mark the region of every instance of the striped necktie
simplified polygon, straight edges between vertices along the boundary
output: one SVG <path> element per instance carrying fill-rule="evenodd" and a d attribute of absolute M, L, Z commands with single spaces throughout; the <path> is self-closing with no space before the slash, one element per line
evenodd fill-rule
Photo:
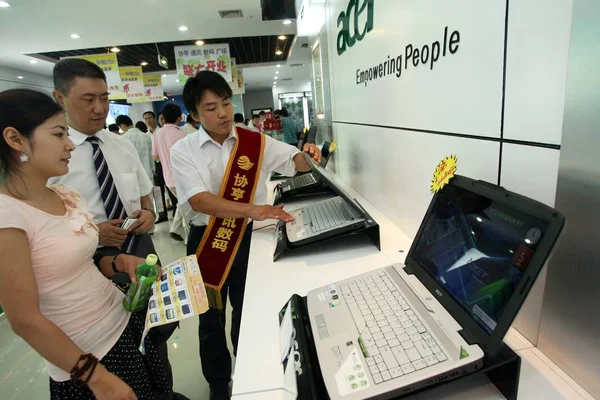
<path fill-rule="evenodd" d="M 105 158 L 99 144 L 101 140 L 95 136 L 91 136 L 86 139 L 92 146 L 93 150 L 93 158 L 104 208 L 109 221 L 115 219 L 124 219 L 127 215 L 126 211 L 120 198 L 113 178 Z M 131 255 L 136 241 L 134 233 L 130 233 L 121 248 Z"/>

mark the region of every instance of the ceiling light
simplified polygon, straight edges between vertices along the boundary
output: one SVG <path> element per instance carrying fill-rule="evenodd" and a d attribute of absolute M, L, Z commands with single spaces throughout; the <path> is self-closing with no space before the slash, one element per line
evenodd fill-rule
<path fill-rule="evenodd" d="M 183 25 L 178 28 L 180 31 L 187 31 L 188 29 L 188 27 Z"/>
<path fill-rule="evenodd" d="M 181 81 L 178 79 L 177 78 L 176 83 L 179 83 Z"/>
<path fill-rule="evenodd" d="M 279 74 L 279 71 L 276 71 L 276 74 Z"/>
<path fill-rule="evenodd" d="M 289 20 L 284 20 L 283 23 L 284 25 L 288 25 L 292 24 L 292 21 L 288 19 Z"/>
<path fill-rule="evenodd" d="M 282 66 L 279 64 L 275 67 L 280 68 Z"/>
<path fill-rule="evenodd" d="M 280 50 L 277 50 L 275 54 L 279 56 L 283 54 L 284 53 Z"/>
<path fill-rule="evenodd" d="M 277 38 L 280 40 L 285 40 L 288 38 L 286 36 L 282 35 Z"/>
<path fill-rule="evenodd" d="M 166 74 L 162 74 L 162 77 L 167 77 L 167 75 Z"/>
<path fill-rule="evenodd" d="M 0 1 L 0 8 L 5 8 L 10 7 L 10 4 L 5 1 Z"/>
<path fill-rule="evenodd" d="M 40 61 L 36 60 L 33 59 L 28 62 L 31 64 L 36 64 Z"/>
<path fill-rule="evenodd" d="M 201 40 L 198 40 L 194 43 L 198 46 L 201 46 L 205 44 L 205 42 Z"/>
<path fill-rule="evenodd" d="M 121 51 L 118 47 L 115 46 L 115 47 L 110 48 L 110 51 L 114 53 L 117 53 Z"/>
<path fill-rule="evenodd" d="M 149 64 L 147 62 L 143 61 L 143 63 L 142 61 L 140 65 L 142 66 L 146 66 Z"/>
<path fill-rule="evenodd" d="M 69 36 L 73 39 L 77 39 L 81 38 L 81 35 L 77 34 L 78 33 L 74 33 Z"/>
<path fill-rule="evenodd" d="M 279 78 L 276 76 L 273 78 L 276 80 Z"/>
<path fill-rule="evenodd" d="M 17 76 L 18 79 L 23 79 L 23 76 Z"/>

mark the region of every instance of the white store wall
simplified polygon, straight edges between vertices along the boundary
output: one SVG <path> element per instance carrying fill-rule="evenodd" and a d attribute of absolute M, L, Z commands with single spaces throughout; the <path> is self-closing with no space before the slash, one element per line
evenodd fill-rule
<path fill-rule="evenodd" d="M 342 42 L 339 36 L 338 16 L 347 10 L 349 0 L 329 0 L 326 4 L 334 138 L 339 142 L 335 164 L 338 174 L 409 236 L 414 237 L 432 197 L 429 188 L 432 173 L 440 160 L 451 154 L 458 155 L 458 173 L 491 182 L 553 206 L 555 198 L 562 127 L 571 17 L 572 0 L 532 0 L 494 1 L 462 0 L 444 2 L 429 0 L 373 0 L 373 29 L 339 56 L 337 48 Z M 514 325 L 533 343 L 537 342 L 545 275 L 541 275 Z M 355 19 L 353 10 L 348 27 L 352 35 L 363 32 L 367 22 L 367 8 Z M 407 45 L 428 53 L 427 62 L 413 65 L 413 59 L 406 60 Z M 360 72 L 375 68 L 379 76 L 380 63 L 387 75 L 361 83 Z M 402 55 L 400 72 L 390 73 L 390 60 Z M 438 61 L 431 65 L 434 42 L 440 42 Z M 450 49 L 450 39 L 453 31 L 459 31 L 460 41 Z"/>
<path fill-rule="evenodd" d="M 244 108 L 242 112 L 243 112 L 245 119 L 252 119 L 252 109 L 272 108 L 274 110 L 273 98 L 271 89 L 267 89 L 265 90 L 260 90 L 246 91 L 246 93 L 242 95 Z M 237 112 L 239 110 L 234 110 Z"/>

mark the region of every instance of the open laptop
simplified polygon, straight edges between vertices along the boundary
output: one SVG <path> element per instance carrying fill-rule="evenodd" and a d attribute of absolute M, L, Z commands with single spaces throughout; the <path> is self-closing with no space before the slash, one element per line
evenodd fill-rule
<path fill-rule="evenodd" d="M 294 217 L 294 221 L 286 223 L 285 227 L 288 240 L 293 245 L 302 245 L 366 228 L 375 224 L 373 220 L 358 202 L 339 187 L 332 178 L 329 172 L 313 161 L 307 153 L 305 155 L 306 160 L 311 166 L 316 179 L 335 193 L 335 197 L 320 201 L 289 212 Z"/>
<path fill-rule="evenodd" d="M 310 161 L 311 172 L 300 174 L 294 177 L 286 179 L 276 186 L 275 191 L 276 189 L 278 195 L 276 203 L 277 203 L 281 200 L 287 199 L 295 196 L 311 194 L 323 192 L 327 192 L 327 186 L 320 178 L 321 174 L 316 171 L 319 169 L 325 172 L 325 168 L 332 153 L 328 152 L 327 156 L 322 159 L 320 165 Z"/>
<path fill-rule="evenodd" d="M 554 209 L 491 184 L 457 176 L 433 198 L 407 257 L 405 265 L 393 265 L 310 291 L 307 297 L 307 306 L 319 364 L 330 399 L 348 399 L 391 398 L 481 369 L 484 354 L 494 354 L 501 348 L 503 339 L 545 262 L 564 224 L 564 217 Z M 406 273 L 415 275 L 427 295 L 414 291 L 405 279 Z M 441 305 L 432 305 L 427 297 L 437 299 Z"/>

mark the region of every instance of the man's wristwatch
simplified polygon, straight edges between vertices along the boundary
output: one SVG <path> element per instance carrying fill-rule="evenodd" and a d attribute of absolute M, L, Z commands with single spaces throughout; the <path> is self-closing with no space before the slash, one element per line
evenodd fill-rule
<path fill-rule="evenodd" d="M 111 262 L 111 266 L 114 273 L 117 274 L 120 272 L 117 268 L 116 263 L 118 256 L 122 255 L 120 254 L 116 254 L 118 255 L 115 255 Z"/>
<path fill-rule="evenodd" d="M 153 216 L 155 220 L 157 216 L 154 210 L 147 208 L 142 208 L 142 210 L 147 211 L 149 211 Z"/>

